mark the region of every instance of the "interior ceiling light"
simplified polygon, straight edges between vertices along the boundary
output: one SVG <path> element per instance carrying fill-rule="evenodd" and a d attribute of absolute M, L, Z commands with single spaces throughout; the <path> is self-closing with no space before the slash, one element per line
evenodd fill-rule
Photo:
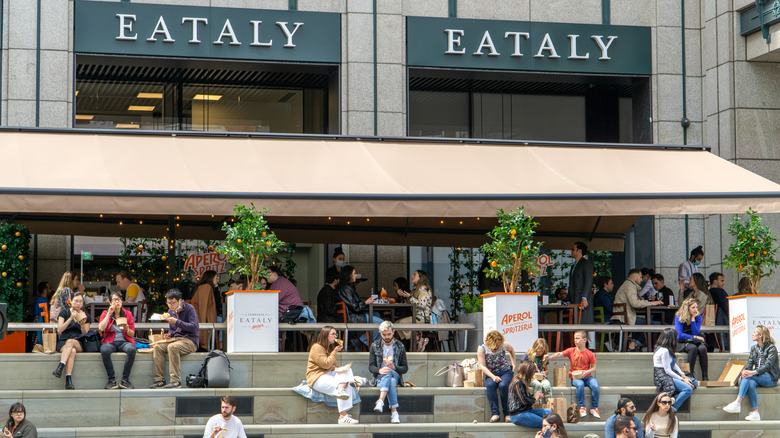
<path fill-rule="evenodd" d="M 148 99 L 162 99 L 163 97 L 163 93 L 138 92 L 140 93 L 137 94 L 137 98 Z"/>
<path fill-rule="evenodd" d="M 128 107 L 128 111 L 153 111 L 155 108 L 155 106 L 131 105 Z"/>
<path fill-rule="evenodd" d="M 118 123 L 117 125 L 116 123 L 116 128 L 125 129 L 139 129 L 140 125 L 139 124 L 131 123 Z"/>
<path fill-rule="evenodd" d="M 94 115 L 78 114 L 76 114 L 75 117 L 76 120 L 92 120 L 94 117 Z"/>
<path fill-rule="evenodd" d="M 193 100 L 204 100 L 217 101 L 221 99 L 223 95 L 209 94 L 196 94 L 193 98 Z"/>

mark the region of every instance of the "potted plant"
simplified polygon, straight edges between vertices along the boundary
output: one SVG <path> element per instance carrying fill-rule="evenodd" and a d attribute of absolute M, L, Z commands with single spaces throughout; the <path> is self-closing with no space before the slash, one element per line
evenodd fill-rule
<path fill-rule="evenodd" d="M 484 269 L 487 277 L 501 280 L 505 293 L 514 293 L 517 289 L 517 284 L 521 279 L 522 271 L 526 271 L 531 277 L 538 273 L 537 259 L 542 242 L 534 242 L 533 237 L 538 223 L 534 222 L 533 217 L 524 215 L 524 207 L 520 206 L 516 211 L 505 212 L 500 208 L 497 213 L 498 225 L 486 234 L 491 240 L 482 246 L 482 250 L 488 258 L 488 267 Z"/>
<path fill-rule="evenodd" d="M 744 223 L 738 215 L 734 216 L 728 228 L 729 234 L 735 237 L 736 241 L 729 246 L 729 251 L 724 258 L 724 266 L 738 270 L 740 274 L 749 279 L 753 293 L 759 294 L 761 279 L 772 274 L 779 261 L 775 259 L 778 249 L 775 245 L 776 239 L 769 226 L 764 225 L 761 217 L 751 208 L 745 212 L 746 216 Z"/>
<path fill-rule="evenodd" d="M 468 330 L 468 338 L 464 337 L 464 331 L 458 331 L 458 343 L 463 346 L 463 351 L 476 351 L 484 338 L 483 327 L 482 299 L 479 293 L 468 292 L 460 297 L 463 304 L 463 310 L 458 317 L 458 322 L 461 323 L 473 324 L 476 328 L 472 330 Z M 489 294 L 489 291 L 484 292 Z"/>
<path fill-rule="evenodd" d="M 226 233 L 225 241 L 217 248 L 218 253 L 227 255 L 227 259 L 232 267 L 229 273 L 246 275 L 248 281 L 247 290 L 256 290 L 260 277 L 267 277 L 267 266 L 271 263 L 272 259 L 281 249 L 286 248 L 286 244 L 277 238 L 274 232 L 270 230 L 264 216 L 269 213 L 269 209 L 257 210 L 253 204 L 250 206 L 238 205 L 234 206 L 234 217 L 230 223 L 225 222 L 222 228 Z"/>

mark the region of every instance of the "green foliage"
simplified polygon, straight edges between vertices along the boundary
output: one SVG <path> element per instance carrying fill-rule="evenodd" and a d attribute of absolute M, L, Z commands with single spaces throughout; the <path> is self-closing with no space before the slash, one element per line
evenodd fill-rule
<path fill-rule="evenodd" d="M 454 319 L 463 309 L 463 300 L 464 290 L 468 288 L 468 292 L 472 292 L 477 285 L 478 269 L 479 262 L 474 259 L 480 260 L 481 255 L 479 250 L 473 251 L 467 248 L 452 248 L 449 258 L 450 266 L 450 273 L 449 277 L 450 287 L 451 315 Z"/>
<path fill-rule="evenodd" d="M 762 278 L 771 275 L 778 264 L 776 257 L 778 248 L 775 244 L 777 240 L 768 226 L 764 225 L 761 217 L 752 208 L 745 212 L 746 216 L 744 223 L 738 215 L 734 216 L 728 227 L 728 233 L 737 239 L 729 247 L 729 251 L 724 258 L 724 266 L 737 270 L 751 281 L 752 289 L 757 295 L 760 291 L 760 283 Z"/>
<path fill-rule="evenodd" d="M 7 314 L 9 322 L 22 322 L 24 315 L 24 292 L 29 285 L 29 252 L 30 234 L 25 225 L 2 223 L 0 227 L 0 274 L 0 301 L 8 304 Z"/>
<path fill-rule="evenodd" d="M 481 312 L 483 309 L 483 301 L 479 293 L 473 293 L 469 292 L 469 293 L 462 295 L 461 297 L 463 304 L 463 313 L 472 313 Z M 489 293 L 489 291 L 485 291 L 485 293 Z"/>
<path fill-rule="evenodd" d="M 506 213 L 500 208 L 497 213 L 498 225 L 486 235 L 492 240 L 482 246 L 482 250 L 488 257 L 489 265 L 484 271 L 488 277 L 502 280 L 504 291 L 510 293 L 515 292 L 518 282 L 521 278 L 521 272 L 525 271 L 530 275 L 534 275 L 539 271 L 536 260 L 543 242 L 534 242 L 533 237 L 538 223 L 534 222 L 533 217 L 524 215 L 524 207 L 520 206 L 517 210 Z"/>
<path fill-rule="evenodd" d="M 272 257 L 282 250 L 286 248 L 286 244 L 278 239 L 273 231 L 269 227 L 263 215 L 269 213 L 269 209 L 257 210 L 253 203 L 250 207 L 239 205 L 234 206 L 234 217 L 231 224 L 225 222 L 222 228 L 226 233 L 226 239 L 217 251 L 228 256 L 228 261 L 232 266 L 231 274 L 242 274 L 248 277 L 248 287 L 251 291 L 256 288 L 259 278 L 267 276 L 267 266 L 273 261 Z"/>

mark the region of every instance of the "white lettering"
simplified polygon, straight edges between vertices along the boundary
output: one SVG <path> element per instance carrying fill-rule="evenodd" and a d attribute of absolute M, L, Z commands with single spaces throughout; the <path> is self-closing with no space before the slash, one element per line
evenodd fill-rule
<path fill-rule="evenodd" d="M 146 40 L 149 42 L 156 42 L 157 40 L 155 36 L 159 33 L 164 36 L 163 42 L 170 43 L 174 43 L 175 41 L 171 36 L 164 20 L 163 16 L 160 17 L 151 36 Z"/>
<path fill-rule="evenodd" d="M 291 33 L 287 27 L 288 22 L 275 22 L 280 27 L 282 31 L 285 35 L 287 39 L 287 43 L 283 46 L 286 48 L 294 48 L 295 46 L 292 40 L 294 35 L 297 31 L 304 23 L 294 22 L 295 27 Z"/>
<path fill-rule="evenodd" d="M 474 52 L 473 55 L 482 55 L 483 48 L 488 48 L 490 51 L 487 56 L 498 56 L 501 54 L 496 51 L 494 44 L 490 35 L 489 31 L 485 31 L 477 51 Z"/>
<path fill-rule="evenodd" d="M 608 36 L 608 41 L 606 45 L 604 43 L 602 39 L 604 37 L 595 35 L 590 37 L 595 40 L 601 50 L 602 54 L 599 60 L 608 60 L 612 59 L 608 55 L 608 50 L 614 40 L 618 38 L 617 36 Z"/>
<path fill-rule="evenodd" d="M 119 18 L 119 34 L 116 38 L 116 40 L 120 40 L 131 41 L 137 40 L 137 34 L 127 35 L 124 31 L 133 32 L 132 26 L 134 21 L 136 20 L 136 15 L 128 14 L 116 14 L 116 17 Z M 129 22 L 125 21 L 128 19 L 132 20 Z"/>
<path fill-rule="evenodd" d="M 511 56 L 519 57 L 523 56 L 520 50 L 520 36 L 524 36 L 526 40 L 530 37 L 529 33 L 525 32 L 506 32 L 504 38 L 508 38 L 509 36 L 513 36 L 514 40 L 514 51 Z"/>
<path fill-rule="evenodd" d="M 534 57 L 537 58 L 542 58 L 545 56 L 541 53 L 544 51 L 549 51 L 550 53 L 549 58 L 560 58 L 556 51 L 550 36 L 547 32 L 544 37 L 541 45 L 538 52 Z"/>
<path fill-rule="evenodd" d="M 448 48 L 445 54 L 465 54 L 465 48 L 460 50 L 455 50 L 455 46 L 460 46 L 461 42 L 461 38 L 464 34 L 464 30 L 445 29 L 445 33 L 447 33 Z M 457 37 L 454 37 L 454 33 L 455 34 L 461 35 Z"/>
<path fill-rule="evenodd" d="M 263 21 L 251 20 L 250 22 L 252 23 L 254 31 L 254 35 L 253 42 L 249 46 L 255 46 L 270 47 L 272 44 L 272 39 L 266 43 L 262 43 L 259 41 L 260 25 Z"/>
<path fill-rule="evenodd" d="M 241 45 L 241 43 L 237 40 L 236 36 L 229 19 L 226 19 L 225 23 L 220 34 L 217 39 L 212 44 L 218 45 L 222 45 L 223 43 L 222 39 L 225 37 L 229 37 L 232 41 L 228 45 Z"/>
<path fill-rule="evenodd" d="M 570 42 L 570 55 L 567 59 L 589 59 L 589 52 L 587 52 L 582 56 L 577 54 L 577 39 L 580 35 L 568 35 Z"/>
<path fill-rule="evenodd" d="M 198 37 L 198 23 L 202 23 L 207 26 L 209 20 L 206 18 L 182 17 L 182 24 L 185 24 L 187 22 L 192 22 L 192 36 L 188 43 L 194 44 L 198 44 L 201 42 Z"/>

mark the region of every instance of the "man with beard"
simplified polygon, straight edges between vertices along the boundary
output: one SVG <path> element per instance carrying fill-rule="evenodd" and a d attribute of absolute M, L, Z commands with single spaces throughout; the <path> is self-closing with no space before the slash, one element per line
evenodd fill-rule
<path fill-rule="evenodd" d="M 205 428 L 203 438 L 247 438 L 243 425 L 239 418 L 233 415 L 236 409 L 236 399 L 232 396 L 228 395 L 221 398 L 221 410 L 220 414 L 215 415 L 209 419 Z"/>
<path fill-rule="evenodd" d="M 640 419 L 635 415 L 636 407 L 633 401 L 628 398 L 621 398 L 618 402 L 614 415 L 608 418 L 605 424 L 605 438 L 615 438 L 614 425 L 617 419 L 621 416 L 626 416 L 633 419 L 635 424 L 642 424 Z M 637 429 L 636 438 L 644 438 L 644 431 L 641 427 Z"/>
<path fill-rule="evenodd" d="M 394 338 L 394 331 L 393 324 L 389 321 L 383 321 L 378 328 L 381 338 L 372 343 L 369 353 L 369 370 L 373 375 L 376 386 L 380 388 L 380 394 L 373 411 L 381 413 L 384 407 L 386 398 L 389 405 L 391 416 L 391 423 L 400 423 L 400 418 L 397 410 L 398 406 L 397 391 L 396 387 L 399 385 L 403 386 L 403 376 L 408 370 L 405 347 L 402 342 Z"/>

